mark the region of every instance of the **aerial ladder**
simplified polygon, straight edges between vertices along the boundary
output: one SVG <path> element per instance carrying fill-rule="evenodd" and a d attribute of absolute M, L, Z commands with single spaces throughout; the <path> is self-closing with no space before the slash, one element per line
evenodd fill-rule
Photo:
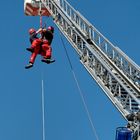
<path fill-rule="evenodd" d="M 33 16 L 40 15 L 39 10 L 41 5 L 42 15 L 43 15 L 52 17 L 54 22 L 65 37 L 76 51 L 79 56 L 81 62 L 85 68 L 101 88 L 114 105 L 128 122 L 127 126 L 125 128 L 131 132 L 132 132 L 131 138 L 126 139 L 124 140 L 140 140 L 140 67 L 127 56 L 122 50 L 115 46 L 105 37 L 85 18 L 76 10 L 65 0 L 25 0 L 24 5 L 24 10 L 26 15 Z"/>

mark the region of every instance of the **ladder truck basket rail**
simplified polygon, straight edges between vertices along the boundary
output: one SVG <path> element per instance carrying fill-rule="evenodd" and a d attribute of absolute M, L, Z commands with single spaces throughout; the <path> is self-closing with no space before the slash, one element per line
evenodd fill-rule
<path fill-rule="evenodd" d="M 136 64 L 125 54 L 117 47 L 116 47 L 106 38 L 91 24 L 77 11 L 69 4 L 64 0 L 60 0 L 60 5 L 59 5 L 65 14 L 71 21 L 73 23 L 74 27 L 76 27 L 87 41 L 90 43 L 96 44 L 100 50 L 101 51 L 111 60 L 113 64 L 117 66 L 120 70 L 124 74 L 139 88 L 140 88 L 140 69 L 138 65 Z"/>
<path fill-rule="evenodd" d="M 39 12 L 40 8 L 40 0 L 24 0 L 24 11 L 25 15 L 30 16 L 39 16 L 41 14 L 43 16 L 51 16 L 51 15 L 44 5 L 42 3 L 41 6 L 41 13 Z"/>

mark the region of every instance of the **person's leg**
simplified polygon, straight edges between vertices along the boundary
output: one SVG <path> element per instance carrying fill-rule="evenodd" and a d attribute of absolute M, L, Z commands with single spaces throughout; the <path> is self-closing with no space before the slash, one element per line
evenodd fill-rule
<path fill-rule="evenodd" d="M 48 64 L 55 62 L 56 61 L 51 59 L 52 55 L 52 47 L 51 49 L 50 45 L 46 44 L 43 44 L 42 49 L 43 47 L 43 56 L 42 54 L 43 57 L 42 62 L 44 62 Z"/>
<path fill-rule="evenodd" d="M 35 39 L 32 43 L 30 47 L 25 49 L 28 51 L 33 52 L 35 47 L 41 45 L 42 41 L 39 39 Z"/>
<path fill-rule="evenodd" d="M 35 48 L 34 46 L 34 50 L 30 57 L 29 64 L 25 67 L 26 69 L 32 67 L 35 61 L 37 54 L 39 54 L 40 48 L 40 46 L 36 46 Z"/>
<path fill-rule="evenodd" d="M 49 46 L 48 41 L 43 41 L 42 48 L 42 55 L 43 57 L 42 62 L 45 62 L 49 64 L 50 63 L 56 62 L 54 61 L 56 60 L 51 60 L 52 54 L 52 49 L 50 45 Z"/>
<path fill-rule="evenodd" d="M 46 57 L 47 59 L 51 59 L 52 53 L 52 48 L 48 45 L 47 49 L 46 50 Z"/>

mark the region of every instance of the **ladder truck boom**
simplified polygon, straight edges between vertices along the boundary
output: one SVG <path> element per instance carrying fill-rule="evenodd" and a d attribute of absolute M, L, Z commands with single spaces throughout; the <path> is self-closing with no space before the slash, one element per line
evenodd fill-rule
<path fill-rule="evenodd" d="M 116 46 L 115 46 L 105 37 L 87 20 L 76 10 L 65 0 L 30 0 L 34 3 L 38 3 L 35 1 L 40 1 L 42 6 L 47 9 L 47 16 L 53 16 L 54 22 L 76 51 L 80 57 L 80 61 L 92 77 L 97 82 L 104 92 L 123 116 L 129 123 L 134 133 L 133 139 L 138 140 L 140 139 L 139 135 L 140 125 L 139 126 L 140 118 L 140 67 L 135 63 L 122 51 Z M 26 11 L 26 5 L 29 4 L 29 1 L 26 4 L 26 0 L 25 1 L 25 13 L 28 15 Z M 31 2 L 30 3 L 32 6 Z M 39 3 L 38 6 L 39 8 Z"/>

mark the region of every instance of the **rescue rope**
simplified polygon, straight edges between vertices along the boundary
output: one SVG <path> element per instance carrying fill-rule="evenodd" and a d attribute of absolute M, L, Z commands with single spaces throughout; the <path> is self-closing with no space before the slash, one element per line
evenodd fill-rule
<path fill-rule="evenodd" d="M 41 79 L 42 77 L 41 84 L 41 91 L 42 89 L 41 93 L 42 92 L 41 96 L 42 110 L 42 140 L 45 140 L 46 135 L 45 132 L 45 104 L 44 91 L 44 82 L 43 77 L 44 73 L 43 75 L 43 71 L 42 69 Z M 40 5 L 39 9 L 40 23 L 40 28 L 42 28 L 42 14 L 41 16 L 42 13 L 41 9 L 42 9 L 41 5 L 42 7 L 42 4 L 40 0 L 39 7 Z"/>
<path fill-rule="evenodd" d="M 45 107 L 44 94 L 44 82 L 43 77 L 41 82 L 42 86 L 42 128 L 43 132 L 42 130 L 42 136 L 43 140 L 45 140 Z"/>
<path fill-rule="evenodd" d="M 40 28 L 42 28 L 42 16 L 40 14 Z"/>
<path fill-rule="evenodd" d="M 60 36 L 62 44 L 64 48 L 66 55 L 67 58 L 72 72 L 76 85 L 80 95 L 82 101 L 87 115 L 88 117 L 88 119 L 90 123 L 92 130 L 92 131 L 95 136 L 96 140 L 99 140 L 99 138 L 97 134 L 96 130 L 93 123 L 90 113 L 88 109 L 88 106 L 87 105 L 83 94 L 78 81 L 75 73 L 70 59 L 69 55 L 64 42 L 62 36 L 61 32 L 59 31 L 60 32 Z"/>
<path fill-rule="evenodd" d="M 40 1 L 39 5 L 39 9 L 40 21 L 40 28 L 42 28 L 42 2 Z"/>

